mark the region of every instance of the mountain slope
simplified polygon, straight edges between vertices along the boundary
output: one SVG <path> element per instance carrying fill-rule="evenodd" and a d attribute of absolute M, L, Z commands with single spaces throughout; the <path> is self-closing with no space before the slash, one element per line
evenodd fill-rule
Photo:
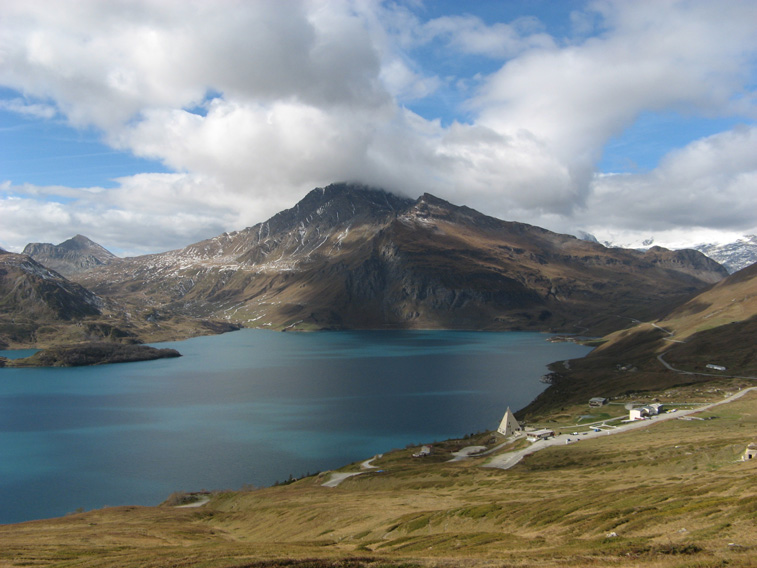
<path fill-rule="evenodd" d="M 65 276 L 70 276 L 90 269 L 97 266 L 106 265 L 116 259 L 117 257 L 98 244 L 81 235 L 76 236 L 58 245 L 46 243 L 30 243 L 24 248 L 23 253 L 29 256 L 44 266 Z"/>
<path fill-rule="evenodd" d="M 605 342 L 581 360 L 571 361 L 568 367 L 558 364 L 553 365 L 553 384 L 523 411 L 529 416 L 537 415 L 568 403 L 584 401 L 594 396 L 608 397 L 647 391 L 657 391 L 676 386 L 724 380 L 734 377 L 757 377 L 757 344 L 753 341 L 757 331 L 757 265 L 753 265 L 732 275 L 670 311 L 665 317 L 640 323 L 630 328 L 608 335 Z"/>
<path fill-rule="evenodd" d="M 414 201 L 364 186 L 337 184 L 313 190 L 294 207 L 252 227 L 166 253 L 116 261 L 76 277 L 99 295 L 115 298 L 137 308 L 151 308 L 198 317 L 221 317 L 248 325 L 301 329 L 352 328 L 575 329 L 617 329 L 627 317 L 649 317 L 663 305 L 679 301 L 726 276 L 726 270 L 700 253 L 656 248 L 645 253 L 604 247 L 528 225 L 502 221 L 427 195 Z"/>
<path fill-rule="evenodd" d="M 81 286 L 66 279 L 25 255 L 10 253 L 0 253 L 0 314 L 5 317 L 32 319 L 52 319 L 71 320 L 86 316 L 99 314 L 103 306 L 102 300 Z"/>
<path fill-rule="evenodd" d="M 66 323 L 76 321 L 87 317 L 100 315 L 104 305 L 101 299 L 80 285 L 72 282 L 43 266 L 25 255 L 4 252 L 0 252 L 0 344 L 29 340 L 40 326 L 53 323 Z"/>

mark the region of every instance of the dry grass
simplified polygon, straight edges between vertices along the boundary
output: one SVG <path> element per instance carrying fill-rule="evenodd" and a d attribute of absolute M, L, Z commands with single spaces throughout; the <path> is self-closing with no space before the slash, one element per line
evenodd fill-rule
<path fill-rule="evenodd" d="M 431 459 L 413 459 L 411 449 L 390 453 L 373 463 L 383 469 L 347 479 L 338 488 L 322 488 L 325 475 L 307 478 L 290 485 L 253 491 L 216 494 L 208 505 L 197 509 L 126 507 L 99 510 L 52 520 L 0 527 L 0 566 L 205 566 L 209 567 L 274 566 L 324 567 L 393 566 L 609 566 L 667 568 L 757 565 L 757 463 L 736 462 L 757 431 L 757 395 L 751 395 L 702 415 L 716 419 L 700 421 L 669 421 L 642 430 L 543 450 L 507 472 L 478 467 L 485 458 L 449 463 L 444 460 L 464 442 L 437 446 Z"/>

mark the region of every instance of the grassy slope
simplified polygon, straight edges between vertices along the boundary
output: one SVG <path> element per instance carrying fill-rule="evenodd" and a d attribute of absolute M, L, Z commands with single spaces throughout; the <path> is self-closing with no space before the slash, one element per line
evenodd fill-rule
<path fill-rule="evenodd" d="M 489 437 L 435 447 L 435 454 L 422 460 L 409 457 L 412 450 L 394 451 L 373 462 L 382 469 L 347 479 L 337 488 L 321 487 L 324 477 L 310 477 L 288 485 L 253 491 L 219 493 L 201 509 L 120 507 L 77 514 L 58 519 L 0 527 L 0 566 L 43 565 L 72 566 L 262 566 L 276 558 L 309 566 L 331 566 L 336 559 L 361 558 L 352 565 L 519 566 L 629 566 L 662 567 L 757 566 L 757 462 L 737 463 L 738 457 L 757 432 L 757 395 L 753 394 L 704 414 L 718 419 L 659 423 L 638 431 L 542 450 L 507 472 L 478 467 L 485 457 L 448 464 L 449 452 L 465 444 L 487 442 Z M 320 561 L 308 564 L 299 561 L 316 558 Z M 358 464 L 344 469 L 358 471 Z"/>

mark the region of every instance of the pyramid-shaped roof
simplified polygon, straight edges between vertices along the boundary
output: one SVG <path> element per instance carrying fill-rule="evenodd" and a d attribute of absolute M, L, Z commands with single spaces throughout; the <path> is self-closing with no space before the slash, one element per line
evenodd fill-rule
<path fill-rule="evenodd" d="M 506 436 L 510 436 L 522 430 L 520 425 L 514 416 L 509 407 L 508 407 L 503 417 L 498 429 L 498 432 Z"/>

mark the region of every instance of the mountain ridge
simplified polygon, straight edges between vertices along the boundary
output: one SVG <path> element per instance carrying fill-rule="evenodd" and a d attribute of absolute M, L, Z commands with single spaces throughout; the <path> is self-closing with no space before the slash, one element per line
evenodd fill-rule
<path fill-rule="evenodd" d="M 692 248 L 701 252 L 720 263 L 727 268 L 730 273 L 734 273 L 752 264 L 757 263 L 757 235 L 747 235 L 733 242 L 724 244 L 699 244 L 692 247 Z"/>
<path fill-rule="evenodd" d="M 732 274 L 757 262 L 757 235 L 746 235 L 730 243 L 707 243 L 691 240 L 689 245 L 683 246 L 679 244 L 675 246 L 666 245 L 673 250 L 695 250 L 700 252 L 724 266 L 730 274 Z M 650 237 L 640 242 L 630 243 L 623 243 L 606 240 L 600 243 L 612 249 L 614 247 L 641 250 L 647 250 L 655 245 L 655 237 Z M 598 243 L 600 242 L 594 235 L 581 231 L 577 231 L 577 235 L 580 239 Z"/>
<path fill-rule="evenodd" d="M 682 298 L 728 275 L 722 267 L 699 253 L 654 249 L 645 253 L 612 249 L 526 224 L 500 220 L 463 206 L 456 206 L 427 193 L 415 200 L 365 186 L 336 184 L 312 190 L 297 204 L 252 227 L 214 237 L 174 251 L 119 260 L 77 275 L 75 279 L 100 295 L 140 308 L 150 307 L 197 317 L 221 317 L 237 323 L 284 329 L 383 328 L 428 328 L 565 330 L 588 318 L 598 330 L 612 326 L 602 294 L 608 294 L 622 316 L 638 317 L 658 302 Z"/>

